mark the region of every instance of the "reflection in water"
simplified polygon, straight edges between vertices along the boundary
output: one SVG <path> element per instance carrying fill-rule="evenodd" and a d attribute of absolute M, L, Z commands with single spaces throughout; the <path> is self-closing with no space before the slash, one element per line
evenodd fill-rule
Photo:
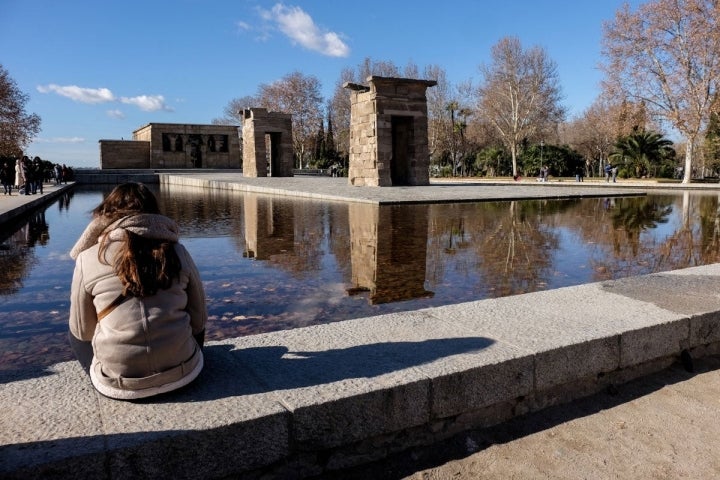
<path fill-rule="evenodd" d="M 254 195 L 246 195 L 244 201 L 245 237 L 246 246 L 244 256 L 261 260 L 274 260 L 280 265 L 289 263 L 289 259 L 294 253 L 294 210 L 291 205 L 273 198 L 261 197 Z"/>
<path fill-rule="evenodd" d="M 369 292 L 369 303 L 376 304 L 429 297 L 434 293 L 425 290 L 426 262 L 428 231 L 428 205 L 404 206 L 381 206 L 369 204 L 349 204 L 348 209 L 350 230 L 352 275 L 351 286 L 347 291 L 352 295 L 362 292 Z"/>
<path fill-rule="evenodd" d="M 484 275 L 485 282 L 493 292 L 493 296 L 505 296 L 535 290 L 548 284 L 550 280 L 553 253 L 558 247 L 558 235 L 543 222 L 544 215 L 548 215 L 570 204 L 551 201 L 541 201 L 521 202 L 512 201 L 504 204 L 497 204 L 494 214 L 487 217 L 488 234 L 476 245 L 477 267 Z"/>
<path fill-rule="evenodd" d="M 18 224 L 5 226 L 0 234 L 0 295 L 7 295 L 18 292 L 22 286 L 23 279 L 27 274 L 30 267 L 36 263 L 34 246 L 38 245 L 45 246 L 49 240 L 49 227 L 45 218 L 45 209 L 32 213 L 29 219 L 24 220 Z"/>
<path fill-rule="evenodd" d="M 209 322 L 207 335 L 210 340 L 520 293 L 713 263 L 720 260 L 720 197 L 716 194 L 686 194 L 609 199 L 544 200 L 395 206 L 315 201 L 199 189 L 158 189 L 161 210 L 179 222 L 181 237 L 198 265 L 208 297 Z M 26 365 L 46 365 L 71 358 L 65 340 L 70 282 L 74 265 L 67 253 L 89 221 L 89 213 L 110 189 L 81 188 L 15 225 L 5 225 L 0 236 L 0 371 Z"/>
<path fill-rule="evenodd" d="M 644 231 L 655 228 L 661 223 L 667 223 L 669 214 L 673 211 L 670 199 L 665 201 L 651 200 L 647 197 L 638 199 L 634 202 L 628 202 L 623 197 L 612 202 L 611 211 L 611 216 L 614 235 L 613 244 L 616 255 L 620 254 L 623 245 L 628 245 L 632 251 L 632 256 L 636 256 L 640 248 L 640 234 Z"/>

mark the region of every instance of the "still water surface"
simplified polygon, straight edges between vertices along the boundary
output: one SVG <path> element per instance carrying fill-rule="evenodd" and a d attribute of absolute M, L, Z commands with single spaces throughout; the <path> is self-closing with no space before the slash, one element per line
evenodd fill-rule
<path fill-rule="evenodd" d="M 220 191 L 176 187 L 157 191 L 163 212 L 179 221 L 182 240 L 197 262 L 206 290 L 210 318 L 206 338 L 213 340 L 387 313 L 517 294 L 712 263 L 720 258 L 720 206 L 717 193 L 670 193 L 636 197 L 392 206 L 323 202 Z M 109 190 L 103 188 L 79 187 L 42 210 L 0 231 L 0 370 L 45 366 L 73 358 L 66 343 L 70 285 L 74 264 L 67 253 L 89 221 L 89 213 Z"/>

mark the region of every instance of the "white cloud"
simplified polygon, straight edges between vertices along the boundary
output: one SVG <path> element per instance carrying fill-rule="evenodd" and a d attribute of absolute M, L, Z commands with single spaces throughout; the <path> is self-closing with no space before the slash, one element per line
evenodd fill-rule
<path fill-rule="evenodd" d="M 324 55 L 336 57 L 345 57 L 349 55 L 350 49 L 341 39 L 340 35 L 334 32 L 327 31 L 323 32 L 314 22 L 310 15 L 309 15 L 299 7 L 293 6 L 288 6 L 278 3 L 270 11 L 260 10 L 261 18 L 275 23 L 281 32 L 307 49 L 318 52 Z"/>
<path fill-rule="evenodd" d="M 33 142 L 38 143 L 52 143 L 71 144 L 84 143 L 86 138 L 80 137 L 53 137 L 51 138 L 37 138 L 33 139 Z"/>
<path fill-rule="evenodd" d="M 117 119 L 124 119 L 125 115 L 121 110 L 117 109 L 112 109 L 114 110 L 109 110 L 106 112 L 109 117 Z"/>
<path fill-rule="evenodd" d="M 247 31 L 251 30 L 251 25 L 246 22 L 242 21 L 237 21 L 236 24 L 239 30 Z"/>
<path fill-rule="evenodd" d="M 119 101 L 124 104 L 129 104 L 134 105 L 144 111 L 150 112 L 155 111 L 162 110 L 171 112 L 173 109 L 165 103 L 165 98 L 161 95 L 142 95 L 131 97 L 116 97 L 108 88 L 85 88 L 73 85 L 63 86 L 52 84 L 37 86 L 37 90 L 41 93 L 55 93 L 61 96 L 66 97 L 78 102 L 92 104 L 106 103 Z M 119 109 L 115 109 L 107 112 L 111 117 L 118 118 L 124 118 L 124 114 Z"/>
<path fill-rule="evenodd" d="M 172 111 L 172 108 L 166 105 L 164 97 L 161 95 L 147 96 L 149 95 L 139 95 L 141 96 L 129 97 L 121 97 L 120 101 L 125 104 L 131 104 L 136 106 L 142 110 L 149 112 L 163 110 L 168 111 Z"/>
<path fill-rule="evenodd" d="M 50 84 L 45 86 L 38 86 L 37 90 L 42 93 L 48 93 L 52 92 L 79 102 L 92 104 L 110 102 L 116 100 L 113 94 L 108 88 L 85 88 L 73 85 L 65 86 L 61 86 L 54 84 Z"/>

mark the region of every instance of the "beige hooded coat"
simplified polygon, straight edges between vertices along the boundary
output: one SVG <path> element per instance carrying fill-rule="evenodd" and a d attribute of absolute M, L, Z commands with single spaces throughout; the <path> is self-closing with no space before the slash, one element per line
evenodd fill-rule
<path fill-rule="evenodd" d="M 199 374 L 203 363 L 202 353 L 193 336 L 203 331 L 207 320 L 204 290 L 195 264 L 183 245 L 175 242 L 175 248 L 182 265 L 180 274 L 169 289 L 159 291 L 153 296 L 142 298 L 128 297 L 99 322 L 97 314 L 117 299 L 124 289 L 113 269 L 112 261 L 126 229 L 140 235 L 177 242 L 177 226 L 172 220 L 161 215 L 142 214 L 124 218 L 107 227 L 99 218 L 91 223 L 70 254 L 76 261 L 71 290 L 70 329 L 75 338 L 92 342 L 94 356 L 90 370 L 92 382 L 101 393 L 114 398 L 140 398 L 175 389 L 191 381 Z M 98 238 L 108 234 L 112 240 L 106 252 L 107 264 L 98 259 Z"/>

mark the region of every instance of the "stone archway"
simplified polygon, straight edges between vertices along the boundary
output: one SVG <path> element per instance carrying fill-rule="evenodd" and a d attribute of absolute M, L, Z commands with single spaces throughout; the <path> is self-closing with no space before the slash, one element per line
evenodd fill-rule
<path fill-rule="evenodd" d="M 348 181 L 351 185 L 371 186 L 429 185 L 428 126 L 426 88 L 436 85 L 437 81 L 388 77 L 371 76 L 367 78 L 369 86 L 345 83 L 343 87 L 351 89 L 350 151 Z"/>
<path fill-rule="evenodd" d="M 293 176 L 292 119 L 291 115 L 277 112 L 269 112 L 263 108 L 250 108 L 242 111 L 243 121 L 243 175 L 247 177 L 284 177 Z"/>

